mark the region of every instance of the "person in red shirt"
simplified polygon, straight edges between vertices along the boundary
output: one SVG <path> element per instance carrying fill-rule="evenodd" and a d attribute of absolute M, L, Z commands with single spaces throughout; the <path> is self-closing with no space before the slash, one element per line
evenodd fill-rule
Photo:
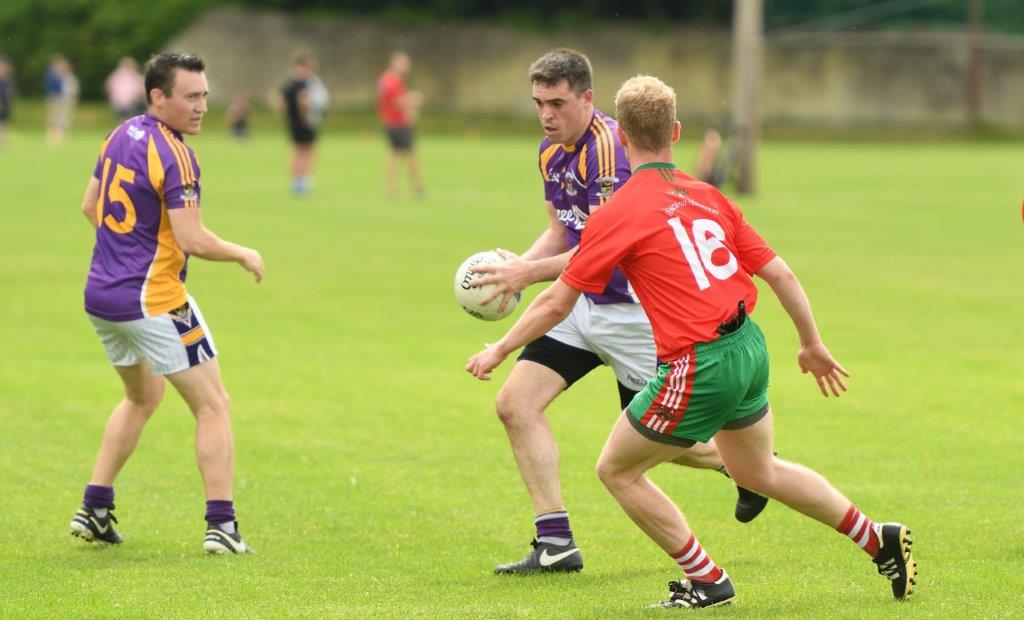
<path fill-rule="evenodd" d="M 402 51 L 394 51 L 391 56 L 387 70 L 378 78 L 377 91 L 378 114 L 389 140 L 390 150 L 386 171 L 385 188 L 389 198 L 397 197 L 399 166 L 404 162 L 413 193 L 418 198 L 423 198 L 425 193 L 414 144 L 413 123 L 422 101 L 422 95 L 417 91 L 407 91 L 405 79 L 411 69 L 412 63 L 409 55 Z"/>
<path fill-rule="evenodd" d="M 847 535 L 874 559 L 880 574 L 890 579 L 894 597 L 903 600 L 915 585 L 916 565 L 910 552 L 910 529 L 899 523 L 874 523 L 818 473 L 773 456 L 773 423 L 768 401 L 768 357 L 763 333 L 749 316 L 756 307 L 757 290 L 750 276 L 757 275 L 769 284 L 795 325 L 801 344 L 797 359 L 802 371 L 813 375 L 824 397 L 845 391 L 848 374 L 823 344 L 801 284 L 786 264 L 744 218 L 739 208 L 714 188 L 683 173 L 672 164 L 672 145 L 679 137 L 674 91 L 655 77 L 640 75 L 625 82 L 615 98 L 619 135 L 634 172 L 630 179 L 588 222 L 579 245 L 562 276 L 536 299 L 503 339 L 470 358 L 465 370 L 483 380 L 513 351 L 543 334 L 567 314 L 582 291 L 602 291 L 616 266 L 622 268 L 651 321 L 660 364 L 657 376 L 634 398 L 614 427 L 596 466 L 602 482 L 638 526 L 682 567 L 684 580 L 670 582 L 670 597 L 656 607 L 706 607 L 730 602 L 736 596 L 730 578 L 702 548 L 676 505 L 645 475 L 650 468 L 678 457 L 687 447 L 714 437 L 725 466 L 736 483 L 780 502 Z"/>

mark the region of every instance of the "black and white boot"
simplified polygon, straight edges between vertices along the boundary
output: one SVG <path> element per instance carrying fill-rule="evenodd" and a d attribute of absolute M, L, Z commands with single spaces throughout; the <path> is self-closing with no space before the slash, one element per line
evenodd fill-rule
<path fill-rule="evenodd" d="M 732 583 L 725 571 L 717 581 L 712 583 L 691 581 L 689 580 L 669 582 L 670 599 L 651 605 L 650 608 L 691 608 L 710 607 L 730 603 L 735 599 L 735 593 Z"/>
<path fill-rule="evenodd" d="M 535 539 L 531 542 L 532 549 L 525 558 L 517 562 L 496 566 L 495 573 L 500 574 L 523 574 L 539 572 L 577 572 L 582 570 L 583 566 L 582 556 L 579 549 L 571 539 L 566 545 L 558 545 L 539 541 Z"/>
<path fill-rule="evenodd" d="M 75 514 L 70 523 L 70 533 L 74 536 L 81 538 L 90 543 L 95 542 L 106 544 L 121 544 L 124 540 L 116 531 L 112 524 L 118 522 L 110 510 L 106 510 L 104 516 L 99 516 L 93 508 L 82 506 Z"/>
<path fill-rule="evenodd" d="M 221 555 L 228 554 L 244 554 L 253 553 L 253 551 L 243 540 L 238 530 L 237 522 L 235 522 L 234 532 L 227 532 L 222 526 L 216 525 L 209 525 L 206 534 L 203 545 L 203 549 L 209 554 Z"/>
<path fill-rule="evenodd" d="M 910 535 L 911 531 L 905 526 L 899 523 L 882 523 L 876 525 L 880 546 L 878 553 L 874 559 L 878 572 L 890 580 L 893 594 L 897 600 L 903 600 L 911 594 L 916 583 L 917 565 L 912 556 L 911 549 L 913 542 Z"/>

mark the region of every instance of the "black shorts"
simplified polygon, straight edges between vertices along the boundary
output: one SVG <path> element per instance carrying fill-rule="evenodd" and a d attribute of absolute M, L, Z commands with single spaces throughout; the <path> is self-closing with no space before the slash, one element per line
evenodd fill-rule
<path fill-rule="evenodd" d="M 600 357 L 592 352 L 569 345 L 545 335 L 524 347 L 518 359 L 537 363 L 549 368 L 559 374 L 567 382 L 567 388 L 586 375 L 592 370 L 604 364 Z M 638 392 L 617 381 L 620 400 L 620 408 L 626 408 Z"/>
<path fill-rule="evenodd" d="M 386 132 L 392 149 L 398 151 L 410 151 L 413 147 L 413 133 L 411 128 L 407 127 L 397 128 L 399 127 L 387 127 Z"/>
<path fill-rule="evenodd" d="M 310 127 L 301 125 L 292 125 L 290 128 L 290 135 L 293 142 L 298 145 L 307 145 L 312 144 L 316 141 L 317 135 L 316 130 Z"/>

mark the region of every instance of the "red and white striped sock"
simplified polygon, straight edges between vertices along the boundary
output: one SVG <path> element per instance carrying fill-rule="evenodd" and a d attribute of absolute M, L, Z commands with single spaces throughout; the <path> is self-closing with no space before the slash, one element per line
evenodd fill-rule
<path fill-rule="evenodd" d="M 714 563 L 696 539 L 692 532 L 689 540 L 679 551 L 669 555 L 679 564 L 688 580 L 709 583 L 716 582 L 723 574 L 723 570 Z"/>
<path fill-rule="evenodd" d="M 874 559 L 880 549 L 880 542 L 873 522 L 852 504 L 843 520 L 836 529 L 847 536 L 855 542 Z"/>

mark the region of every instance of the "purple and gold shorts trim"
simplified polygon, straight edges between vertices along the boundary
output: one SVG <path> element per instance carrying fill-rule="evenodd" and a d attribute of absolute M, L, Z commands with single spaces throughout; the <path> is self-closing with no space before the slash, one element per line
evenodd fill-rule
<path fill-rule="evenodd" d="M 134 366 L 145 360 L 157 374 L 167 375 L 182 371 L 214 358 L 216 350 L 212 335 L 195 301 L 190 297 L 187 303 L 165 314 L 129 321 L 114 322 L 94 316 L 89 316 L 106 350 L 109 361 L 116 366 Z"/>

